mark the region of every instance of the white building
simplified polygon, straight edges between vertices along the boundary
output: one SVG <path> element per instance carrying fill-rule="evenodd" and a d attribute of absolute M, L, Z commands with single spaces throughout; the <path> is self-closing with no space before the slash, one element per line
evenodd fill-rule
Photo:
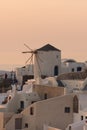
<path fill-rule="evenodd" d="M 85 63 L 81 62 L 76 62 L 75 60 L 71 59 L 63 59 L 61 62 L 61 73 L 65 73 L 76 72 L 83 71 L 86 67 Z"/>
<path fill-rule="evenodd" d="M 18 81 L 18 84 L 22 84 L 23 76 L 27 75 L 31 75 L 32 77 L 33 73 L 33 65 L 27 65 L 25 66 L 20 68 L 16 68 L 16 77 Z"/>
<path fill-rule="evenodd" d="M 69 126 L 65 129 L 68 130 L 87 130 L 87 123 L 84 121 L 79 121 L 81 122 L 78 122 L 68 125 Z"/>
<path fill-rule="evenodd" d="M 78 94 L 74 95 L 73 100 L 73 123 L 68 125 L 69 126 L 65 129 L 67 130 L 87 130 L 87 101 L 86 103 L 87 99 L 87 92 L 82 92 L 80 93 L 76 93 Z"/>

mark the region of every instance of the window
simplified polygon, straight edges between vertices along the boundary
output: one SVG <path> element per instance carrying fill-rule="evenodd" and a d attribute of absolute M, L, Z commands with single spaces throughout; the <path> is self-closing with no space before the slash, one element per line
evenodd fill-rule
<path fill-rule="evenodd" d="M 69 130 L 71 130 L 71 126 L 69 126 Z"/>
<path fill-rule="evenodd" d="M 83 69 L 81 67 L 77 67 L 77 71 L 81 71 Z"/>
<path fill-rule="evenodd" d="M 83 116 L 81 116 L 81 120 L 83 120 Z"/>
<path fill-rule="evenodd" d="M 87 116 L 84 118 L 87 119 Z"/>
<path fill-rule="evenodd" d="M 47 97 L 47 93 L 44 94 L 44 99 L 47 99 L 48 95 Z"/>
<path fill-rule="evenodd" d="M 28 123 L 25 123 L 25 128 L 28 128 Z"/>
<path fill-rule="evenodd" d="M 20 108 L 24 109 L 24 101 L 20 101 Z"/>
<path fill-rule="evenodd" d="M 35 103 L 37 101 L 32 101 L 31 104 Z"/>
<path fill-rule="evenodd" d="M 65 107 L 65 113 L 70 113 L 70 107 Z"/>
<path fill-rule="evenodd" d="M 78 97 L 75 95 L 73 99 L 73 111 L 74 113 L 78 113 L 78 105 L 79 105 L 78 101 Z"/>
<path fill-rule="evenodd" d="M 34 115 L 34 108 L 32 106 L 30 109 L 30 115 Z"/>
<path fill-rule="evenodd" d="M 74 68 L 72 68 L 72 72 L 74 72 Z"/>
<path fill-rule="evenodd" d="M 22 118 L 16 118 L 15 121 L 15 130 L 22 129 Z"/>

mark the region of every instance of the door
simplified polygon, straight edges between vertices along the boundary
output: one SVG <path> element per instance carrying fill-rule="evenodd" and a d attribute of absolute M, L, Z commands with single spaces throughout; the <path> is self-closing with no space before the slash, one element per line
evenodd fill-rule
<path fill-rule="evenodd" d="M 58 66 L 55 66 L 54 69 L 54 76 L 57 76 L 59 72 L 58 71 Z"/>

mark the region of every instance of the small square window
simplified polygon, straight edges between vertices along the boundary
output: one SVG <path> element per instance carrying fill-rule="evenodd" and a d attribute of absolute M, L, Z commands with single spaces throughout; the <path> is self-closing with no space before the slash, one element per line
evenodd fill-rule
<path fill-rule="evenodd" d="M 65 107 L 65 113 L 70 113 L 70 107 Z"/>
<path fill-rule="evenodd" d="M 25 123 L 25 128 L 28 128 L 28 123 Z"/>
<path fill-rule="evenodd" d="M 32 101 L 31 104 L 35 103 L 37 101 Z"/>
<path fill-rule="evenodd" d="M 83 69 L 81 67 L 77 67 L 77 71 L 81 71 Z"/>

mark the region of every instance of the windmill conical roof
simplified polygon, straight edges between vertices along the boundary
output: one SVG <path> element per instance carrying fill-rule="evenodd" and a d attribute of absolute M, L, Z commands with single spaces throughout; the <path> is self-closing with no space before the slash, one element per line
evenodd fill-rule
<path fill-rule="evenodd" d="M 46 45 L 36 50 L 39 51 L 62 51 L 49 44 L 46 44 Z"/>

